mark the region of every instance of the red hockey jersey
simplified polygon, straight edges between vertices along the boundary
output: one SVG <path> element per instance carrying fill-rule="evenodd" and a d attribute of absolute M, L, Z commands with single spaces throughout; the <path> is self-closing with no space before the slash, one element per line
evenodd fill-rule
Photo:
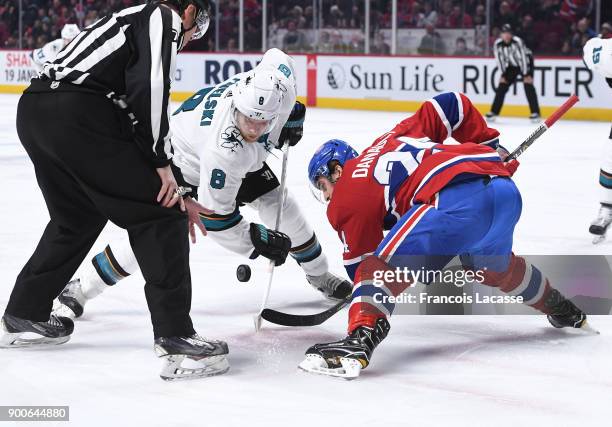
<path fill-rule="evenodd" d="M 488 127 L 480 114 L 465 95 L 456 93 L 443 93 L 424 103 L 414 115 L 402 121 L 392 130 L 384 134 L 356 158 L 345 163 L 342 175 L 336 184 L 327 211 L 329 222 L 337 232 L 344 245 L 344 264 L 352 280 L 359 264 L 365 257 L 373 253 L 383 238 L 383 231 L 391 228 L 400 217 L 416 204 L 435 204 L 435 195 L 450 182 L 476 175 L 507 176 L 511 175 L 496 151 L 499 132 Z M 454 138 L 459 144 L 441 144 L 449 137 Z"/>

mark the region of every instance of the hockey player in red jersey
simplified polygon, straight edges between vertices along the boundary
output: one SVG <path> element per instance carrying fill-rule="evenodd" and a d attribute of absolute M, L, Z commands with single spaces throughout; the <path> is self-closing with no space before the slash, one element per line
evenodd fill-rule
<path fill-rule="evenodd" d="M 315 345 L 308 349 L 300 367 L 306 371 L 350 378 L 355 377 L 368 365 L 373 350 L 386 336 L 390 328 L 387 318 L 395 308 L 389 297 L 397 295 L 413 283 L 386 281 L 383 286 L 373 280 L 376 273 L 403 267 L 413 269 L 441 270 L 454 256 L 460 256 L 465 269 L 484 271 L 484 283 L 511 295 L 522 296 L 524 303 L 546 314 L 554 327 L 586 327 L 586 315 L 570 301 L 553 288 L 537 268 L 512 252 L 513 230 L 520 216 L 522 205 L 520 194 L 510 177 L 519 165 L 516 161 L 505 163 L 502 158 L 508 154 L 498 143 L 499 132 L 489 127 L 467 97 L 458 93 L 443 93 L 424 103 L 417 112 L 380 137 L 359 155 L 345 142 L 337 140 L 328 141 L 316 151 L 309 165 L 309 178 L 321 198 L 329 202 L 326 216 L 344 244 L 344 264 L 354 284 L 349 315 L 348 337 L 340 341 Z M 451 136 L 458 144 L 441 144 Z"/>

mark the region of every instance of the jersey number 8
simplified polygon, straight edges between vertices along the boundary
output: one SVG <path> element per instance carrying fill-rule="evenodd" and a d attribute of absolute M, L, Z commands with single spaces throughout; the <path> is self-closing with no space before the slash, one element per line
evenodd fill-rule
<path fill-rule="evenodd" d="M 211 174 L 211 178 L 210 185 L 213 189 L 220 189 L 224 188 L 225 185 L 226 175 L 224 171 L 220 169 L 213 169 Z"/>

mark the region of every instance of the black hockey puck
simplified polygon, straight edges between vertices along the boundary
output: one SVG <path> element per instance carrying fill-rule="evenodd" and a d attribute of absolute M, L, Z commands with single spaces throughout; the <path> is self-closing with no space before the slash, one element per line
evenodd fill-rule
<path fill-rule="evenodd" d="M 251 270 L 249 266 L 244 264 L 237 266 L 236 274 L 237 278 L 240 282 L 248 282 L 251 276 Z"/>

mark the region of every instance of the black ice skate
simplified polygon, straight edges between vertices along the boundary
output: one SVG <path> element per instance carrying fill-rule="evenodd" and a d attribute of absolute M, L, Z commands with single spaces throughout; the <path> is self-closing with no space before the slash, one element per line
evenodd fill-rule
<path fill-rule="evenodd" d="M 489 112 L 485 114 L 486 121 L 491 123 L 496 121 L 497 116 L 498 115 L 492 112 Z"/>
<path fill-rule="evenodd" d="M 166 381 L 199 378 L 223 374 L 229 370 L 229 364 L 227 359 L 228 351 L 227 343 L 215 340 L 207 340 L 195 334 L 188 337 L 162 337 L 155 340 L 154 348 L 157 355 L 166 361 L 159 376 Z"/>
<path fill-rule="evenodd" d="M 27 347 L 62 344 L 68 341 L 74 329 L 74 323 L 69 318 L 52 315 L 48 322 L 36 322 L 12 316 L 5 313 L 0 322 L 0 348 L 8 348 Z"/>
<path fill-rule="evenodd" d="M 352 291 L 352 284 L 348 281 L 328 272 L 327 272 L 322 275 L 316 276 L 307 275 L 307 281 L 316 289 L 324 294 L 328 299 L 340 301 L 348 297 Z"/>
<path fill-rule="evenodd" d="M 550 323 L 556 328 L 576 328 L 584 331 L 598 334 L 599 333 L 588 324 L 586 314 L 572 302 L 555 289 L 553 289 L 545 304 L 546 306 L 550 308 L 551 312 L 547 317 Z"/>
<path fill-rule="evenodd" d="M 362 370 L 368 366 L 373 351 L 376 347 L 387 335 L 390 329 L 388 321 L 383 317 L 377 320 L 374 328 L 363 326 L 357 328 L 343 340 L 335 342 L 314 345 L 306 351 L 306 358 L 300 363 L 299 368 L 308 372 L 351 379 L 357 378 Z"/>
<path fill-rule="evenodd" d="M 593 240 L 593 244 L 597 244 L 605 240 L 606 234 L 608 228 L 612 222 L 612 206 L 606 204 L 602 204 L 599 211 L 597 218 L 592 222 L 589 228 L 589 232 L 595 236 Z"/>
<path fill-rule="evenodd" d="M 81 317 L 84 311 L 85 304 L 88 300 L 83 293 L 81 287 L 80 279 L 76 278 L 67 284 L 58 297 L 59 305 L 58 307 L 54 307 L 54 314 L 72 318 L 72 319 Z"/>
<path fill-rule="evenodd" d="M 539 124 L 541 121 L 541 117 L 539 113 L 531 113 L 529 117 L 530 121 L 535 124 Z"/>

